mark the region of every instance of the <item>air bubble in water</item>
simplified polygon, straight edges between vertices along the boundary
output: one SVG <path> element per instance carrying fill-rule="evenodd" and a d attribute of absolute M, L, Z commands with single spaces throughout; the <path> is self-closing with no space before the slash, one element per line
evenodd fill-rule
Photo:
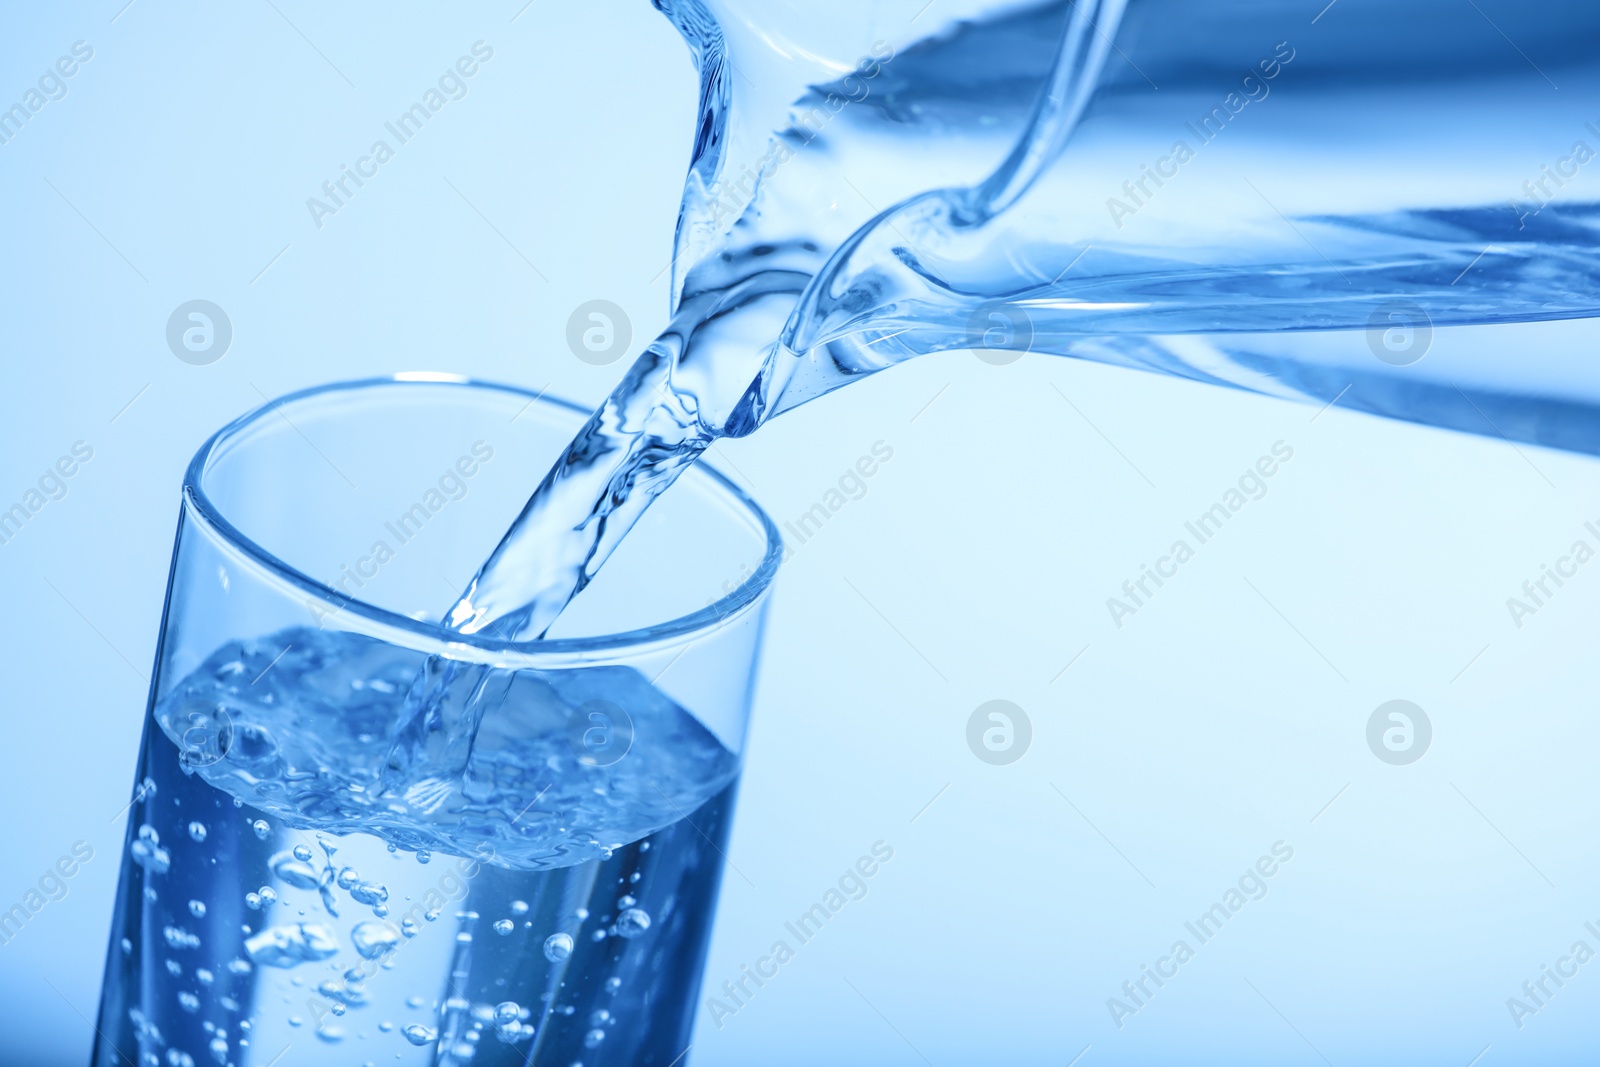
<path fill-rule="evenodd" d="M 150 824 L 143 824 L 138 828 L 137 839 L 130 845 L 130 854 L 135 861 L 152 873 L 157 874 L 166 873 L 170 868 L 170 854 L 159 845 L 159 834 Z"/>
<path fill-rule="evenodd" d="M 188 832 L 192 839 L 197 842 L 204 842 L 207 835 L 207 827 L 201 821 L 191 821 L 188 826 Z"/>
<path fill-rule="evenodd" d="M 200 1005 L 200 1000 L 195 994 L 185 991 L 178 993 L 178 1000 L 180 1005 L 186 1012 L 193 1013 L 198 1012 Z"/>
<path fill-rule="evenodd" d="M 546 958 L 551 962 L 560 962 L 566 960 L 571 954 L 574 944 L 572 937 L 565 933 L 557 933 L 549 936 L 544 942 L 543 951 Z"/>
<path fill-rule="evenodd" d="M 318 891 L 324 907 L 332 917 L 338 917 L 339 913 L 333 888 L 335 877 L 333 868 L 329 865 L 323 869 L 318 884 Z M 324 849 L 329 847 L 324 843 Z"/>
<path fill-rule="evenodd" d="M 254 892 L 246 893 L 245 900 L 246 906 L 252 910 L 259 910 L 261 903 L 259 895 Z"/>
<path fill-rule="evenodd" d="M 432 1029 L 421 1024 L 413 1024 L 403 1028 L 402 1033 L 409 1042 L 416 1046 L 422 1046 L 434 1042 L 437 1038 L 437 1032 Z"/>
<path fill-rule="evenodd" d="M 181 927 L 169 925 L 164 928 L 163 933 L 167 944 L 174 949 L 191 949 L 198 948 L 201 943 L 200 938 Z"/>
<path fill-rule="evenodd" d="M 508 919 L 502 919 L 497 921 L 493 924 L 493 928 L 496 933 L 502 936 L 507 936 L 514 932 L 515 926 L 514 922 Z"/>
<path fill-rule="evenodd" d="M 603 1026 L 610 1021 L 611 1016 L 609 1011 L 605 1009 L 598 1009 L 591 1014 L 590 1019 L 590 1026 L 597 1027 Z"/>
<path fill-rule="evenodd" d="M 169 959 L 165 961 L 165 966 L 168 972 L 175 977 L 181 977 L 183 971 L 182 966 L 175 960 Z"/>
<path fill-rule="evenodd" d="M 644 910 L 634 907 L 624 911 L 619 915 L 615 925 L 616 931 L 619 936 L 630 939 L 639 937 L 648 930 L 651 924 L 650 916 Z"/>
<path fill-rule="evenodd" d="M 620 990 L 622 983 L 620 977 L 613 976 L 605 981 L 604 986 L 606 992 L 613 995 Z"/>
<path fill-rule="evenodd" d="M 277 902 L 277 893 L 269 886 L 264 886 L 259 889 L 258 895 L 260 902 L 263 907 L 269 906 Z"/>
<path fill-rule="evenodd" d="M 510 911 L 512 915 L 519 916 L 525 915 L 529 910 L 529 906 L 526 901 L 518 900 L 513 900 L 510 905 Z"/>
<path fill-rule="evenodd" d="M 336 883 L 340 888 L 348 890 L 360 880 L 359 872 L 353 867 L 347 866 L 340 869 L 337 874 Z"/>
<path fill-rule="evenodd" d="M 493 1016 L 495 1023 L 502 1026 L 517 1020 L 521 1012 L 520 1006 L 515 1001 L 504 1001 L 495 1007 Z"/>
<path fill-rule="evenodd" d="M 252 822 L 252 828 L 256 836 L 260 839 L 264 840 L 270 835 L 271 829 L 270 824 L 265 820 L 258 820 Z"/>
<path fill-rule="evenodd" d="M 585 1034 L 583 1043 L 586 1048 L 593 1049 L 598 1047 L 604 1040 L 606 1035 L 604 1030 L 598 1029 L 592 1029 Z"/>
<path fill-rule="evenodd" d="M 188 907 L 191 914 L 196 918 L 203 918 L 206 913 L 206 906 L 201 900 L 189 900 Z"/>
<path fill-rule="evenodd" d="M 222 1038 L 216 1038 L 210 1043 L 209 1047 L 213 1060 L 221 1065 L 227 1062 L 229 1049 L 227 1041 Z"/>
<path fill-rule="evenodd" d="M 423 1007 L 426 1002 L 424 998 L 420 996 L 414 995 L 406 999 L 406 1005 L 414 1009 Z"/>
<path fill-rule="evenodd" d="M 636 898 L 631 895 L 624 895 L 618 899 L 617 906 L 620 910 L 630 908 L 637 904 Z"/>
<path fill-rule="evenodd" d="M 290 968 L 304 962 L 328 959 L 337 954 L 338 945 L 331 931 L 321 925 L 302 923 L 269 928 L 245 941 L 246 951 L 254 963 L 281 968 Z"/>
<path fill-rule="evenodd" d="M 246 960 L 236 957 L 228 962 L 227 967 L 230 973 L 237 975 L 241 975 L 249 973 L 253 970 L 252 965 Z"/>
<path fill-rule="evenodd" d="M 274 875 L 282 882 L 294 888 L 308 890 L 316 889 L 318 882 L 317 873 L 308 862 L 311 852 L 303 845 L 297 847 L 294 851 L 276 854 L 269 862 Z M 300 856 L 301 852 L 305 852 L 305 859 Z"/>
<path fill-rule="evenodd" d="M 382 885 L 372 882 L 358 881 L 346 887 L 357 902 L 371 906 L 383 905 L 388 900 L 388 890 Z"/>
<path fill-rule="evenodd" d="M 402 920 L 401 927 L 401 931 L 404 936 L 408 938 L 415 937 L 420 929 L 416 921 L 408 917 Z"/>
<path fill-rule="evenodd" d="M 294 847 L 292 851 L 294 858 L 307 863 L 311 861 L 313 854 L 310 848 L 302 844 Z"/>
<path fill-rule="evenodd" d="M 391 950 L 400 940 L 400 936 L 390 924 L 382 922 L 368 921 L 357 924 L 351 931 L 352 943 L 358 953 L 365 959 L 374 959 Z"/>
<path fill-rule="evenodd" d="M 416 853 L 417 862 L 421 864 L 428 864 L 431 860 L 431 853 L 427 850 L 423 849 L 419 849 Z"/>

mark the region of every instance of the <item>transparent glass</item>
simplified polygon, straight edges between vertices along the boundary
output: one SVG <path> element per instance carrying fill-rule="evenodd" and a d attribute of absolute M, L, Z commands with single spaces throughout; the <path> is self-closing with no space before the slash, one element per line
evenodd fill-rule
<path fill-rule="evenodd" d="M 701 120 L 679 222 L 678 287 L 685 300 L 763 272 L 801 296 L 782 333 L 787 350 L 763 364 L 740 429 L 919 353 L 972 348 L 999 363 L 1026 349 L 1121 364 L 1325 404 L 1360 375 L 1369 411 L 1482 433 L 1486 421 L 1423 361 L 1436 329 L 1600 316 L 1600 116 L 1590 107 L 1600 80 L 1594 49 L 1600 6 L 1506 0 L 1074 0 L 888 0 L 870 5 L 833 0 L 777 5 L 755 0 L 659 0 L 693 48 L 701 71 Z M 1446 371 L 1496 423 L 1538 424 L 1521 438 L 1567 446 L 1591 437 L 1598 377 L 1586 350 L 1521 340 L 1539 333 L 1486 334 L 1485 357 Z M 1287 332 L 1331 331 L 1308 342 Z"/>
<path fill-rule="evenodd" d="M 768 590 L 779 563 L 779 535 L 763 511 L 705 463 L 655 508 L 546 641 L 515 644 L 446 632 L 438 620 L 583 418 L 583 410 L 517 389 L 426 374 L 315 388 L 271 403 L 220 430 L 198 453 L 188 471 L 126 844 L 93 1060 L 97 1067 L 205 1064 L 319 1064 L 672 1064 L 687 1047 L 738 776 Z M 461 683 L 425 715 L 407 716 L 409 688 L 437 678 L 447 664 Z"/>

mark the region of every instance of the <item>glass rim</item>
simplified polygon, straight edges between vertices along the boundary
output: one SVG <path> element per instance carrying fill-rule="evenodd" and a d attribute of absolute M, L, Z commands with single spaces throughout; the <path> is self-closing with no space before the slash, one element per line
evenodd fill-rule
<path fill-rule="evenodd" d="M 697 639 L 744 613 L 768 591 L 780 565 L 783 541 L 774 521 L 748 493 L 711 464 L 700 460 L 693 466 L 753 520 L 767 543 L 760 563 L 736 587 L 704 607 L 660 623 L 619 632 L 589 636 L 509 641 L 448 630 L 440 623 L 424 621 L 349 596 L 289 565 L 234 525 L 207 494 L 201 481 L 220 448 L 268 415 L 290 405 L 325 395 L 394 386 L 429 385 L 511 394 L 588 418 L 592 410 L 571 401 L 518 386 L 449 373 L 403 372 L 398 374 L 332 382 L 287 393 L 249 410 L 218 429 L 199 448 L 184 471 L 183 499 L 222 540 L 276 577 L 331 607 L 328 617 L 347 611 L 360 619 L 458 652 L 472 650 L 480 655 L 548 658 L 662 645 L 687 637 Z"/>

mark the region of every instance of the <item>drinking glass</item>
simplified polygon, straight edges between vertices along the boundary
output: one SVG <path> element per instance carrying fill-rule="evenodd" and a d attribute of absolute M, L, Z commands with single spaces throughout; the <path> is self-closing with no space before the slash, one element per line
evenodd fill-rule
<path fill-rule="evenodd" d="M 648 516 L 545 640 L 514 644 L 446 631 L 439 620 L 586 413 L 520 389 L 431 374 L 311 388 L 270 403 L 228 425 L 202 446 L 185 475 L 176 544 L 128 827 L 93 1060 L 97 1066 L 271 1065 L 291 1049 L 293 1064 L 672 1064 L 685 1052 L 716 899 L 779 535 L 755 502 L 706 464 L 698 464 Z"/>

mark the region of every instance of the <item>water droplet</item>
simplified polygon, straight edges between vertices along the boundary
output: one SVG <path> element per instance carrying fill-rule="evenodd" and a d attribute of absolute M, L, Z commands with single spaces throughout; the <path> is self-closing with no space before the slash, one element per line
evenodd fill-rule
<path fill-rule="evenodd" d="M 628 908 L 619 915 L 615 925 L 616 931 L 619 936 L 630 939 L 639 937 L 648 930 L 651 924 L 650 916 L 644 910 L 637 908 Z"/>
<path fill-rule="evenodd" d="M 409 1042 L 416 1046 L 424 1046 L 437 1040 L 437 1031 L 420 1024 L 413 1024 L 403 1028 L 402 1033 Z"/>
<path fill-rule="evenodd" d="M 284 852 L 276 855 L 268 862 L 274 874 L 281 882 L 294 888 L 306 890 L 316 889 L 318 882 L 317 873 L 308 861 L 311 853 L 304 845 L 298 847 L 292 852 Z M 299 857 L 301 852 L 305 852 L 305 858 Z"/>
<path fill-rule="evenodd" d="M 385 922 L 368 921 L 357 924 L 351 931 L 351 940 L 357 952 L 365 959 L 375 959 L 393 949 L 400 942 L 400 936 L 393 926 Z"/>
<path fill-rule="evenodd" d="M 291 925 L 272 927 L 248 939 L 244 945 L 251 960 L 258 964 L 282 968 L 290 968 L 304 962 L 328 959 L 337 954 L 338 945 L 331 931 L 321 925 L 302 923 Z"/>
<path fill-rule="evenodd" d="M 270 835 L 271 829 L 270 824 L 265 820 L 257 820 L 252 823 L 252 828 L 256 836 L 260 839 L 264 840 Z"/>
<path fill-rule="evenodd" d="M 574 943 L 572 937 L 565 933 L 557 933 L 549 936 L 544 942 L 543 951 L 546 959 L 552 962 L 561 962 L 569 957 L 573 949 Z"/>
<path fill-rule="evenodd" d="M 514 931 L 515 927 L 514 922 L 508 919 L 497 920 L 493 925 L 493 928 L 496 933 L 502 936 L 508 936 Z"/>
<path fill-rule="evenodd" d="M 206 906 L 201 900 L 192 900 L 188 902 L 188 909 L 195 918 L 203 918 L 206 913 Z"/>
<path fill-rule="evenodd" d="M 598 1047 L 604 1040 L 606 1035 L 604 1030 L 596 1029 L 592 1029 L 584 1035 L 584 1044 L 586 1048 L 593 1049 Z"/>
<path fill-rule="evenodd" d="M 529 910 L 529 906 L 526 901 L 518 900 L 513 900 L 510 905 L 510 911 L 513 916 L 524 916 Z"/>
<path fill-rule="evenodd" d="M 207 827 L 201 821 L 191 821 L 188 826 L 188 832 L 190 836 L 194 841 L 199 842 L 205 841 L 207 834 Z"/>

